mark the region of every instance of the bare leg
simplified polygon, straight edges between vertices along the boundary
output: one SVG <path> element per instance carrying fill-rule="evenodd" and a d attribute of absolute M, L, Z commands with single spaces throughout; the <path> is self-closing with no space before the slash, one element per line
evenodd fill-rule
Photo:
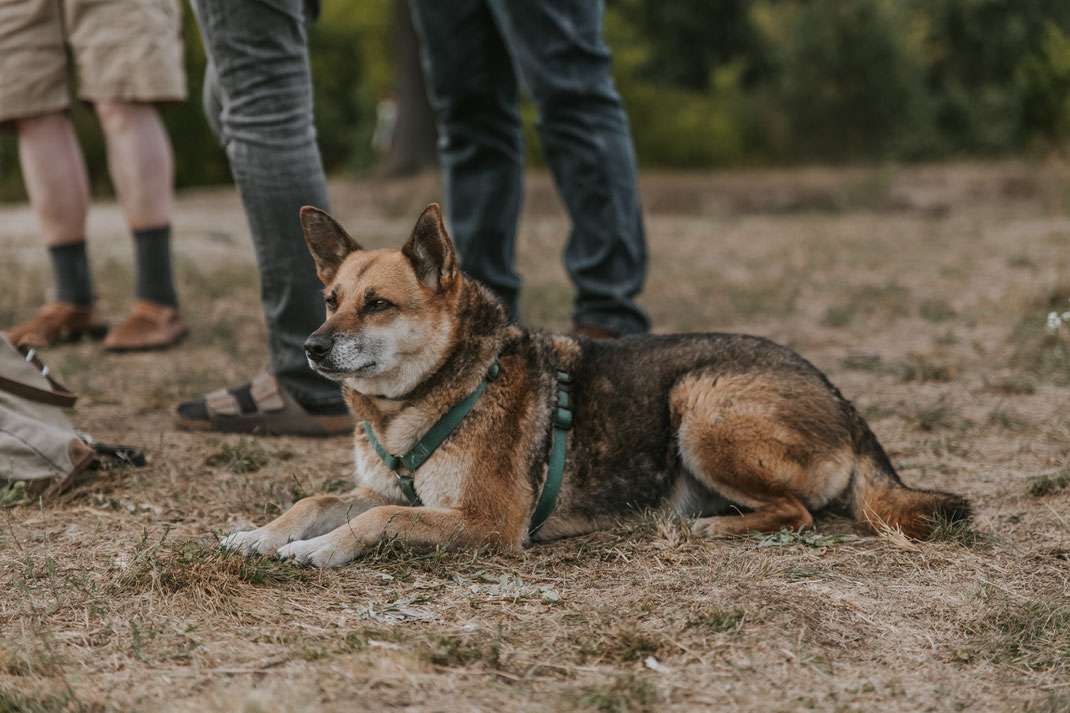
<path fill-rule="evenodd" d="M 49 247 L 77 242 L 84 238 L 88 199 L 88 181 L 83 154 L 76 138 L 69 118 L 65 111 L 17 120 L 20 160 L 26 188 L 33 209 L 38 219 L 43 237 Z"/>
<path fill-rule="evenodd" d="M 109 172 L 131 231 L 168 225 L 171 221 L 174 165 L 170 142 L 157 110 L 151 104 L 101 101 L 95 105 L 106 140 Z"/>

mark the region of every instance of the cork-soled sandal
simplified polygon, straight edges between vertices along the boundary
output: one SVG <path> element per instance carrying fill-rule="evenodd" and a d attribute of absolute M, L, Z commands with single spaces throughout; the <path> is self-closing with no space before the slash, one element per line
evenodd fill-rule
<path fill-rule="evenodd" d="M 229 390 L 224 388 L 207 394 L 204 399 L 181 404 L 175 409 L 174 418 L 179 429 L 190 430 L 269 435 L 290 435 L 318 437 L 351 434 L 356 420 L 348 412 L 337 414 L 322 414 L 310 413 L 279 385 L 275 377 L 266 372 L 260 372 L 248 386 Z"/>

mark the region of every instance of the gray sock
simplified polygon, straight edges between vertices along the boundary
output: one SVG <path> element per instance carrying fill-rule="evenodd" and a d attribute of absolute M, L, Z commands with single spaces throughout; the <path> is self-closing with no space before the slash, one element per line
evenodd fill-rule
<path fill-rule="evenodd" d="M 173 280 L 170 245 L 171 227 L 167 225 L 159 227 L 134 231 L 136 258 L 136 270 L 137 278 L 135 292 L 137 298 L 172 307 L 177 307 L 178 302 Z"/>
<path fill-rule="evenodd" d="M 56 286 L 56 296 L 58 300 L 82 306 L 89 306 L 95 301 L 95 293 L 88 260 L 86 241 L 83 239 L 76 242 L 53 246 L 49 248 Z"/>

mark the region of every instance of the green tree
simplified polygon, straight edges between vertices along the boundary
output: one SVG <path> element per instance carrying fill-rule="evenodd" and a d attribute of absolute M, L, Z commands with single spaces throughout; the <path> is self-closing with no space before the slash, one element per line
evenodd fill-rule
<path fill-rule="evenodd" d="M 924 58 L 927 66 L 927 87 L 935 105 L 935 127 L 940 137 L 940 146 L 945 153 L 987 154 L 1017 150 L 1035 133 L 1048 128 L 1034 123 L 1048 121 L 1040 116 L 1035 105 L 1028 110 L 1029 77 L 1039 81 L 1037 54 L 1052 26 L 1061 31 L 1070 30 L 1070 4 L 1064 0 L 909 0 L 913 7 L 927 18 L 929 29 Z M 1033 91 L 1046 92 L 1033 83 Z M 1023 71 L 1023 64 L 1032 66 Z"/>
<path fill-rule="evenodd" d="M 929 146 L 924 142 L 929 109 L 924 91 L 925 67 L 921 54 L 924 27 L 896 0 L 807 0 L 803 2 L 756 2 L 754 16 L 772 57 L 774 70 L 763 109 L 781 114 L 787 126 L 788 147 L 766 146 L 795 158 L 880 158 L 922 153 Z"/>

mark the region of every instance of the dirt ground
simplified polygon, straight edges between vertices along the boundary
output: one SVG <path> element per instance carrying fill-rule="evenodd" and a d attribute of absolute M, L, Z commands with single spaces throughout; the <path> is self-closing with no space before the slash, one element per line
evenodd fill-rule
<path fill-rule="evenodd" d="M 521 555 L 411 551 L 396 544 L 341 569 L 323 572 L 223 555 L 213 546 L 219 533 L 263 523 L 304 495 L 346 488 L 351 470 L 349 440 L 217 437 L 175 431 L 168 412 L 177 401 L 247 379 L 266 362 L 256 271 L 240 205 L 231 189 L 184 193 L 177 200 L 175 245 L 180 292 L 194 332 L 169 352 L 114 356 L 89 343 L 54 348 L 43 356 L 80 399 L 71 420 L 103 441 L 136 444 L 148 453 L 149 466 L 91 472 L 55 502 L 29 502 L 16 487 L 0 491 L 0 711 L 610 711 L 1066 711 L 1070 702 L 1070 334 L 1047 331 L 1046 314 L 1070 309 L 1070 168 L 1060 164 L 997 164 L 646 175 L 642 187 L 652 259 L 644 300 L 658 331 L 743 331 L 784 342 L 812 361 L 865 413 L 907 484 L 964 493 L 976 507 L 975 523 L 926 543 L 867 533 L 838 515 L 819 515 L 815 531 L 727 541 L 693 539 L 684 522 L 649 516 L 604 532 L 531 548 Z M 518 253 L 526 284 L 524 315 L 531 326 L 567 330 L 571 295 L 559 258 L 569 227 L 545 175 L 531 176 Z M 436 179 L 425 177 L 398 182 L 338 181 L 331 186 L 335 214 L 368 247 L 401 245 L 422 205 L 440 196 Z M 0 205 L 0 326 L 30 314 L 50 289 L 48 265 L 26 205 Z M 93 210 L 88 234 L 103 307 L 115 319 L 127 308 L 132 285 L 130 243 L 116 205 L 102 201 Z"/>

